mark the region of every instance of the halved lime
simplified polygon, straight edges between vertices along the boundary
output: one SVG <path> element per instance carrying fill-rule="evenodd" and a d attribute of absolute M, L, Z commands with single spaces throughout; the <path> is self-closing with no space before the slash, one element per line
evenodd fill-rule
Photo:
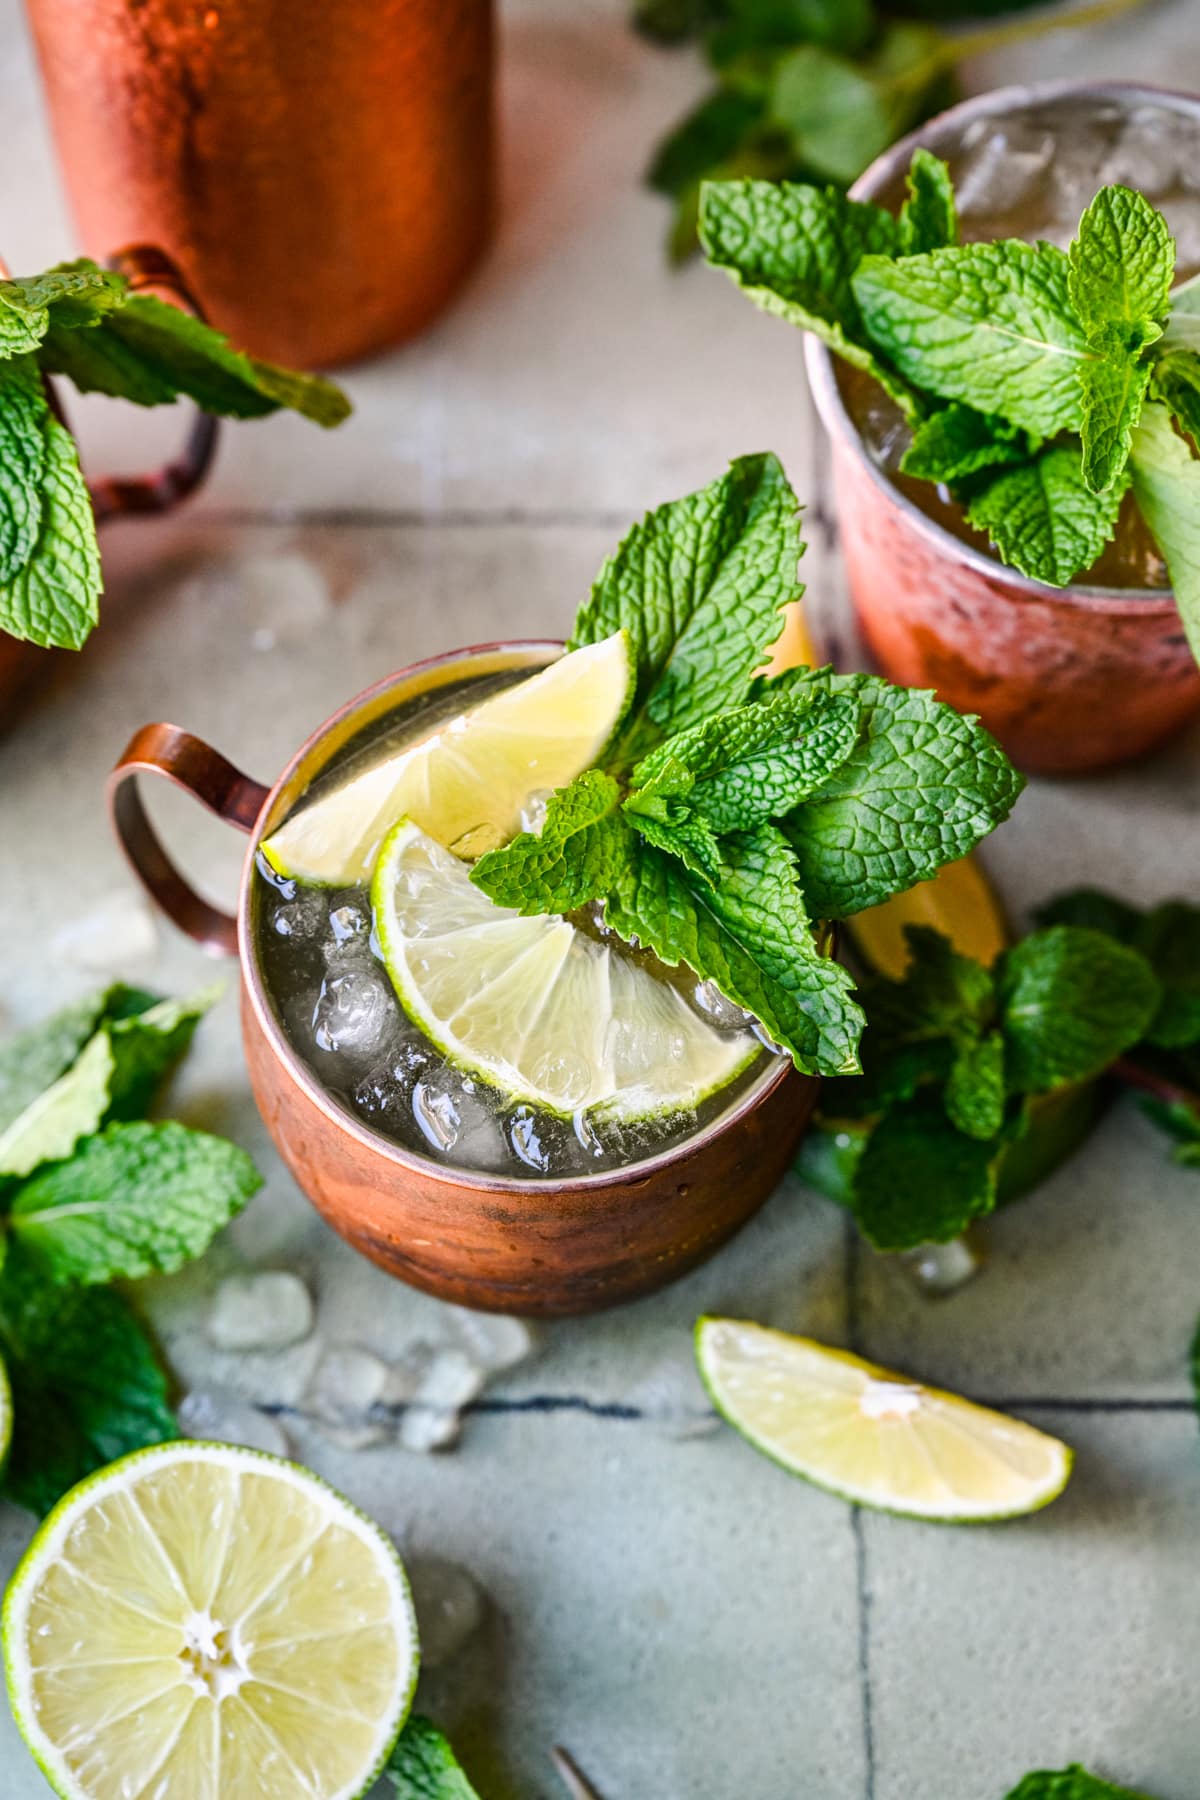
<path fill-rule="evenodd" d="M 575 651 L 450 721 L 432 736 L 376 763 L 298 812 L 261 845 L 264 853 L 281 875 L 316 885 L 352 885 L 369 879 L 381 841 L 401 816 L 410 817 L 443 844 L 473 858 L 508 841 L 520 829 L 522 809 L 533 794 L 565 785 L 594 763 L 618 727 L 632 698 L 637 674 L 629 636 L 622 631 L 601 642 Z"/>
<path fill-rule="evenodd" d="M 962 1523 L 1004 1519 L 1036 1511 L 1058 1497 L 1069 1478 L 1074 1453 L 1063 1443 L 1023 1423 L 872 1364 L 848 1352 L 746 1322 L 710 1317 L 696 1323 L 696 1354 L 700 1373 L 719 1413 L 755 1447 L 789 1471 L 852 1502 L 931 1521 Z"/>
<path fill-rule="evenodd" d="M 196 1800 L 354 1800 L 380 1773 L 409 1710 L 418 1666 L 415 1619 L 406 1579 L 394 1548 L 380 1529 L 309 1471 L 275 1458 L 226 1445 L 176 1441 L 125 1457 L 72 1489 L 44 1522 L 9 1585 L 3 1613 L 4 1651 L 12 1714 L 48 1781 L 64 1800 L 123 1800 L 177 1795 Z"/>
<path fill-rule="evenodd" d="M 407 1013 L 447 1056 L 505 1093 L 562 1114 L 599 1106 L 626 1120 L 689 1109 L 731 1080 L 762 1048 L 748 1031 L 719 1032 L 697 1015 L 677 989 L 557 915 L 525 916 L 495 904 L 470 882 L 467 866 L 407 819 L 392 832 L 379 857 L 371 890 L 376 930 L 391 980 Z"/>

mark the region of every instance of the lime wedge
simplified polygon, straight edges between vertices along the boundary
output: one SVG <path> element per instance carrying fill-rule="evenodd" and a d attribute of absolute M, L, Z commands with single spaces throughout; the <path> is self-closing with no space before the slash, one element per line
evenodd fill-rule
<path fill-rule="evenodd" d="M 298 812 L 261 845 L 265 856 L 284 877 L 319 885 L 352 885 L 368 880 L 382 839 L 401 816 L 408 816 L 443 844 L 473 858 L 508 841 L 521 827 L 522 809 L 533 794 L 565 785 L 596 761 L 623 718 L 634 691 L 636 673 L 630 638 L 622 631 L 597 644 L 581 648 L 450 721 L 430 737 L 374 764 Z"/>
<path fill-rule="evenodd" d="M 700 1318 L 696 1330 L 696 1355 L 701 1376 L 719 1413 L 756 1448 L 791 1472 L 854 1503 L 932 1521 L 962 1523 L 1004 1519 L 1036 1511 L 1058 1497 L 1069 1478 L 1073 1457 L 1067 1445 L 1023 1423 L 808 1339 L 725 1318 Z"/>
<path fill-rule="evenodd" d="M 377 1527 L 308 1470 L 252 1451 L 214 1444 L 173 1442 L 127 1456 L 72 1489 L 43 1523 L 9 1586 L 3 1613 L 4 1650 L 12 1714 L 47 1779 L 63 1800 L 126 1800 L 126 1796 L 185 1795 L 191 1800 L 351 1800 L 368 1789 L 384 1764 L 409 1710 L 418 1664 L 414 1616 L 406 1579 L 394 1548 Z"/>
<path fill-rule="evenodd" d="M 524 916 L 495 904 L 470 882 L 467 866 L 407 819 L 392 832 L 379 857 L 371 890 L 377 935 L 393 985 L 407 1013 L 448 1057 L 507 1094 L 559 1113 L 600 1106 L 625 1120 L 688 1109 L 731 1080 L 762 1048 L 749 1031 L 719 1032 L 694 1013 L 678 990 L 556 915 Z"/>

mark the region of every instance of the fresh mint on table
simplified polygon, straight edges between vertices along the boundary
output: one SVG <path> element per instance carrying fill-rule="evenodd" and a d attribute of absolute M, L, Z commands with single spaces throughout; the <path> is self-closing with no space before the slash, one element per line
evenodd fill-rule
<path fill-rule="evenodd" d="M 1029 1774 L 1006 1796 L 1006 1800 L 1151 1800 L 1150 1796 L 1108 1782 L 1088 1772 L 1077 1764 L 1060 1771 L 1036 1771 Z"/>
<path fill-rule="evenodd" d="M 667 253 L 678 263 L 694 252 L 702 181 L 741 178 L 850 184 L 889 144 L 958 97 L 956 71 L 964 61 L 1028 36 L 1102 19 L 1138 0 L 1105 0 L 1076 14 L 950 35 L 930 21 L 1020 9 L 1032 0 L 933 0 L 890 7 L 869 0 L 639 0 L 632 21 L 644 35 L 664 45 L 697 39 L 715 82 L 706 95 L 658 145 L 646 174 L 647 185 L 674 203 Z"/>
<path fill-rule="evenodd" d="M 92 508 L 72 436 L 52 412 L 43 376 L 66 375 L 81 392 L 99 392 L 152 407 L 187 396 L 206 412 L 247 420 L 287 407 L 323 426 L 339 425 L 351 409 L 345 395 L 329 381 L 279 368 L 239 353 L 212 327 L 149 294 L 133 294 L 126 278 L 83 259 L 36 277 L 0 281 L 0 630 L 40 645 L 79 649 L 97 622 L 102 581 Z"/>
<path fill-rule="evenodd" d="M 831 189 L 738 179 L 704 186 L 700 230 L 707 257 L 730 274 L 758 306 L 817 334 L 836 354 L 876 377 L 903 410 L 914 432 L 901 471 L 949 487 L 972 525 L 988 536 L 1002 560 L 1029 577 L 1062 587 L 1090 568 L 1113 535 L 1123 499 L 1130 488 L 1166 563 L 1188 640 L 1200 658 L 1200 282 L 1173 289 L 1176 250 L 1165 220 L 1143 196 L 1119 185 L 1102 188 L 1085 212 L 1069 249 L 1017 240 L 960 244 L 946 165 L 918 149 L 909 174 L 910 194 L 900 217 Z"/>
<path fill-rule="evenodd" d="M 187 1047 L 213 993 L 180 1003 L 119 985 L 80 1003 L 0 1046 L 0 1346 L 14 1397 L 14 1434 L 3 1494 L 37 1512 L 44 1512 L 76 1481 L 124 1452 L 177 1435 L 165 1376 L 134 1309 L 110 1282 L 175 1270 L 199 1254 L 258 1187 L 260 1178 L 246 1154 L 227 1141 L 171 1122 L 152 1124 L 140 1118 Z"/>
<path fill-rule="evenodd" d="M 471 879 L 493 900 L 527 914 L 570 911 L 603 901 L 605 923 L 626 940 L 648 946 L 666 965 L 685 965 L 753 1015 L 804 1071 L 834 1075 L 856 1071 L 862 1019 L 849 975 L 830 955 L 821 927 L 921 881 L 980 841 L 1009 811 L 1023 783 L 986 731 L 925 693 L 893 687 L 877 677 L 800 668 L 768 680 L 759 675 L 783 626 L 782 608 L 799 600 L 800 509 L 775 456 L 743 457 L 712 485 L 648 514 L 607 561 L 574 624 L 572 649 L 627 631 L 637 660 L 635 693 L 602 763 L 550 797 L 540 833 L 526 832 L 475 862 Z"/>
<path fill-rule="evenodd" d="M 394 1787 L 399 1800 L 480 1800 L 477 1791 L 468 1778 L 447 1738 L 436 1725 L 420 1715 L 410 1714 L 384 1772 Z"/>
<path fill-rule="evenodd" d="M 910 961 L 901 980 L 870 976 L 860 990 L 868 1025 L 863 1041 L 863 1078 L 825 1084 L 817 1124 L 801 1149 L 798 1167 L 803 1178 L 849 1207 L 865 1236 L 880 1250 L 897 1251 L 951 1239 L 1013 1192 L 1015 1165 L 1035 1133 L 1050 1127 L 1082 1136 L 1096 1115 L 1088 1091 L 1120 1058 L 1145 1056 L 1164 1028 L 1173 1036 L 1193 1029 L 1172 1023 L 1200 973 L 1200 955 L 1171 982 L 1168 952 L 1152 950 L 1159 926 L 1119 937 L 1067 898 L 1047 910 L 1053 921 L 1015 944 L 990 969 L 956 951 L 942 934 L 928 927 L 907 927 Z M 1198 1016 L 1189 1042 L 1200 1041 Z"/>

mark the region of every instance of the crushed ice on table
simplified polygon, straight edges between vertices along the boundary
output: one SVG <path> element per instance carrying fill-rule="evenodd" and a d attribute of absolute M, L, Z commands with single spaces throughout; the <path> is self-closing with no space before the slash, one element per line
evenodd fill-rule
<path fill-rule="evenodd" d="M 718 1429 L 719 1421 L 711 1407 L 692 1363 L 666 1357 L 643 1377 L 626 1395 L 627 1403 L 664 1437 L 681 1440 L 709 1435 Z"/>
<path fill-rule="evenodd" d="M 978 1275 L 984 1266 L 985 1257 L 972 1236 L 961 1236 L 946 1243 L 930 1243 L 901 1254 L 899 1260 L 916 1288 L 928 1297 L 942 1297 L 954 1292 Z"/>
<path fill-rule="evenodd" d="M 440 1558 L 407 1558 L 406 1565 L 418 1624 L 422 1670 L 433 1670 L 447 1664 L 478 1631 L 485 1617 L 485 1600 L 482 1591 L 468 1571 L 459 1565 Z"/>
<path fill-rule="evenodd" d="M 486 1373 L 466 1350 L 452 1345 L 434 1346 L 401 1416 L 398 1435 L 400 1443 L 410 1451 L 425 1452 L 451 1447 L 457 1440 L 462 1430 L 462 1410 L 483 1391 Z"/>
<path fill-rule="evenodd" d="M 212 1387 L 187 1393 L 177 1407 L 177 1418 L 181 1430 L 187 1438 L 234 1444 L 284 1457 L 289 1456 L 291 1447 L 286 1433 L 276 1420 L 239 1394 L 223 1387 Z"/>
<path fill-rule="evenodd" d="M 449 1311 L 470 1355 L 489 1375 L 509 1370 L 530 1359 L 536 1351 L 537 1343 L 533 1327 L 523 1319 L 510 1315 L 482 1313 L 454 1306 Z"/>
<path fill-rule="evenodd" d="M 389 1435 L 391 1423 L 387 1408 L 388 1365 L 374 1353 L 354 1344 L 338 1344 L 325 1349 L 314 1371 L 305 1396 L 306 1405 L 321 1433 L 341 1449 L 360 1450 L 380 1442 Z"/>
<path fill-rule="evenodd" d="M 263 1271 L 229 1276 L 219 1285 L 207 1321 L 207 1335 L 216 1348 L 226 1351 L 275 1351 L 309 1337 L 315 1321 L 312 1297 L 302 1279 L 287 1271 Z"/>
<path fill-rule="evenodd" d="M 85 914 L 62 925 L 53 935 L 50 946 L 52 956 L 94 973 L 119 974 L 131 965 L 150 961 L 158 951 L 158 930 L 153 912 L 141 893 L 132 889 L 122 889 L 106 896 Z"/>

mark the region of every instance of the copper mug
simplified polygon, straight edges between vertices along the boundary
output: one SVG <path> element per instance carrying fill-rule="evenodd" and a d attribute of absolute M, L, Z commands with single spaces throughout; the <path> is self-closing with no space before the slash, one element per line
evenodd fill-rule
<path fill-rule="evenodd" d="M 220 428 L 216 419 L 192 408 L 181 452 L 152 474 L 130 478 L 90 477 L 87 483 L 97 528 L 118 517 L 157 515 L 171 510 L 199 488 L 211 467 Z M 30 698 L 40 678 L 73 652 L 52 650 L 0 633 L 0 729 L 13 722 L 23 702 Z M 133 292 L 149 290 L 171 294 L 188 311 L 202 317 L 200 308 L 173 261 L 163 251 L 148 245 L 131 245 L 107 259 L 106 267 L 126 276 Z M 50 406 L 60 422 L 67 422 L 59 391 L 48 378 L 44 378 Z M 8 274 L 0 261 L 0 277 Z"/>
<path fill-rule="evenodd" d="M 844 402 L 832 354 L 811 335 L 804 347 L 810 387 L 833 448 L 834 493 L 852 601 L 864 637 L 882 673 L 899 685 L 931 689 L 961 712 L 977 714 L 1020 768 L 1039 773 L 1084 773 L 1144 755 L 1200 712 L 1200 676 L 1169 590 L 1073 585 L 1059 589 L 1028 578 L 957 539 L 910 500 L 869 456 Z M 951 159 L 969 125 L 987 116 L 998 121 L 1027 103 L 1095 96 L 1166 105 L 1194 120 L 1200 148 L 1200 101 L 1193 97 L 1119 83 L 1064 82 L 998 90 L 969 99 L 923 125 L 878 158 L 852 187 L 852 198 L 888 204 L 898 198 L 913 151 L 919 145 Z"/>
<path fill-rule="evenodd" d="M 254 1096 L 272 1138 L 298 1184 L 332 1227 L 363 1254 L 412 1286 L 472 1308 L 530 1315 L 583 1314 L 655 1290 L 704 1260 L 757 1211 L 789 1168 L 813 1108 L 819 1084 L 779 1057 L 691 1139 L 620 1169 L 559 1180 L 530 1181 L 451 1168 L 374 1133 L 327 1093 L 287 1040 L 267 992 L 255 950 L 251 913 L 256 844 L 282 821 L 318 771 L 362 728 L 405 702 L 468 676 L 543 668 L 563 652 L 558 641 L 518 641 L 445 653 L 389 676 L 341 708 L 305 742 L 270 789 L 241 773 L 208 745 L 172 724 L 149 724 L 136 733 L 109 778 L 109 801 L 115 830 L 137 876 L 168 917 L 209 951 L 241 960 L 243 1042 Z M 143 808 L 137 777 L 152 773 L 166 777 L 249 837 L 236 918 L 201 898 L 170 862 Z"/>

